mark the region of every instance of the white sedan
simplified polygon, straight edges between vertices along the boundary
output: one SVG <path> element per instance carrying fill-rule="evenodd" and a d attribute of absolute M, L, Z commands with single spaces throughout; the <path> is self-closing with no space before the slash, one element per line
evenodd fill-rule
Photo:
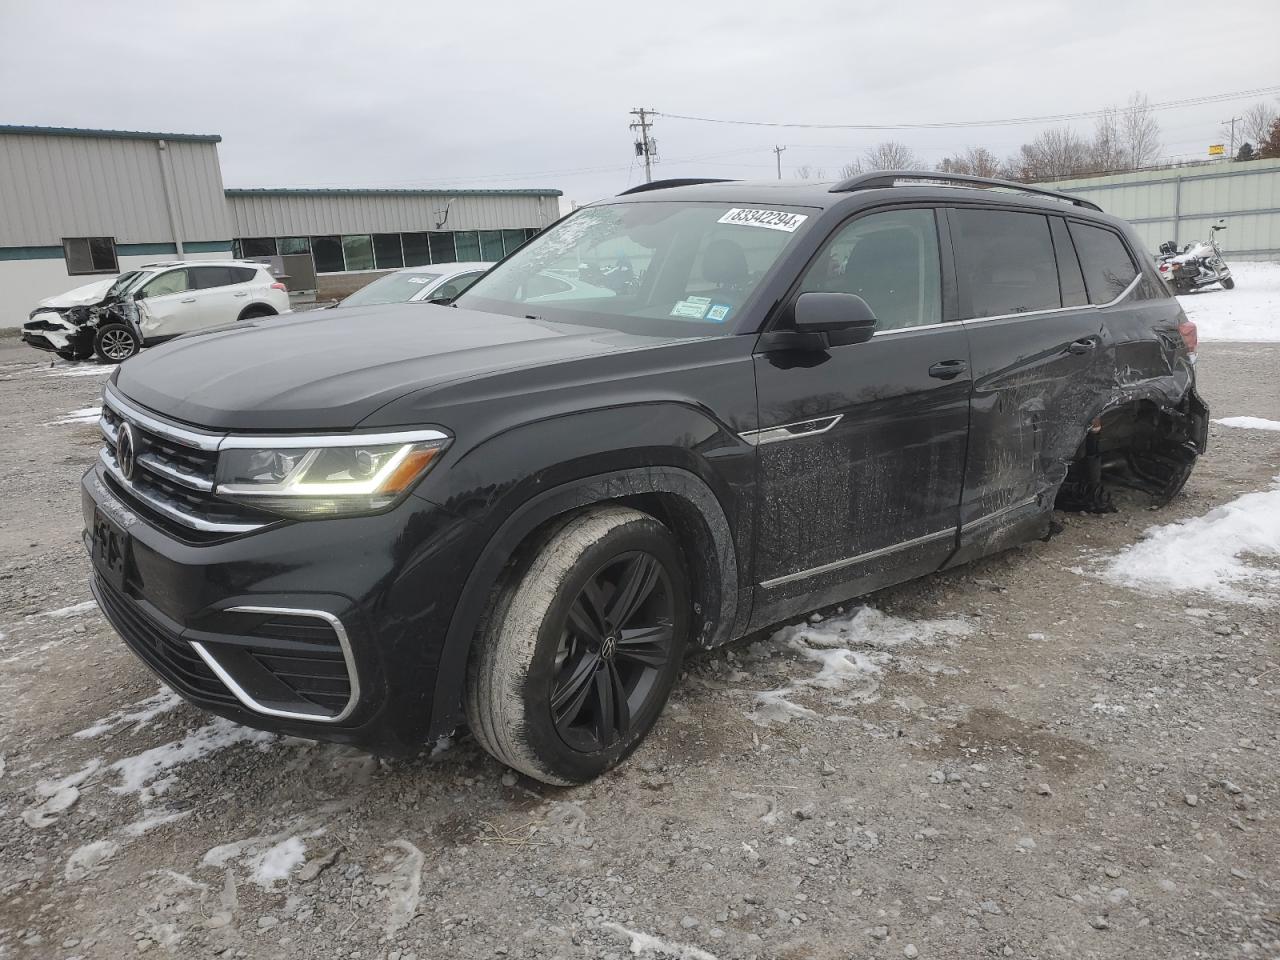
<path fill-rule="evenodd" d="M 463 262 L 402 268 L 377 279 L 353 293 L 334 306 L 339 308 L 409 302 L 446 301 L 454 299 L 492 266 L 490 262 Z"/>

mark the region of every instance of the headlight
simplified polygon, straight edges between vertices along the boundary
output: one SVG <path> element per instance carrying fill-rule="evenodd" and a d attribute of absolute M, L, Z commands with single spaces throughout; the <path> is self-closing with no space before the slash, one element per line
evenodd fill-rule
<path fill-rule="evenodd" d="M 423 431 L 416 434 L 387 434 L 365 437 L 273 438 L 259 446 L 248 446 L 248 438 L 237 437 L 224 443 L 219 455 L 214 495 L 298 520 L 377 513 L 397 503 L 425 473 L 449 444 L 451 438 L 437 431 Z"/>

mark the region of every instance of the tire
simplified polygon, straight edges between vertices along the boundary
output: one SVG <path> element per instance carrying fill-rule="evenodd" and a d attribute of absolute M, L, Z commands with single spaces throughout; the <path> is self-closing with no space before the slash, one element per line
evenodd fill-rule
<path fill-rule="evenodd" d="M 136 334 L 128 325 L 117 323 L 108 323 L 98 328 L 94 338 L 94 352 L 101 361 L 107 363 L 120 363 L 137 354 L 141 347 Z"/>
<path fill-rule="evenodd" d="M 1235 285 L 1234 279 L 1230 277 L 1221 280 L 1221 286 L 1228 291 L 1234 289 Z"/>
<path fill-rule="evenodd" d="M 245 309 L 237 319 L 237 322 L 278 315 L 275 311 L 268 307 L 256 306 L 252 306 Z"/>
<path fill-rule="evenodd" d="M 691 604 L 683 560 L 674 536 L 653 517 L 625 507 L 607 506 L 586 510 L 551 530 L 501 591 L 479 632 L 468 668 L 466 699 L 468 721 L 474 737 L 495 759 L 544 783 L 563 786 L 585 783 L 618 764 L 636 748 L 657 721 L 678 674 L 691 628 Z M 614 603 L 624 582 L 644 595 L 620 609 Z"/>

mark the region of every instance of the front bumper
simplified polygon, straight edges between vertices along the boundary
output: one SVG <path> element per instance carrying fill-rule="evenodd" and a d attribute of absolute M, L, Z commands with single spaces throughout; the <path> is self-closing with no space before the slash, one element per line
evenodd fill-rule
<path fill-rule="evenodd" d="M 372 517 L 275 524 L 251 534 L 201 542 L 186 542 L 135 501 L 97 464 L 81 480 L 86 546 L 93 560 L 92 590 L 105 615 L 133 652 L 184 698 L 207 711 L 250 726 L 302 737 L 352 744 L 386 756 L 412 753 L 433 736 L 432 715 L 435 676 L 453 609 L 480 546 L 476 526 L 416 496 L 389 513 Z M 104 519 L 124 542 L 122 565 L 108 566 L 94 551 Z"/>
<path fill-rule="evenodd" d="M 22 340 L 33 348 L 59 353 L 73 353 L 78 356 L 87 356 L 93 352 L 94 329 L 87 326 L 78 326 L 58 313 L 51 311 L 42 311 L 32 315 L 22 327 Z"/>

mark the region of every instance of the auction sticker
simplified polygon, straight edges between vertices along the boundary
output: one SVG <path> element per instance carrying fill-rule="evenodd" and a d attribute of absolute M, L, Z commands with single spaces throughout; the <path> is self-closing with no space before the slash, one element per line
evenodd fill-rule
<path fill-rule="evenodd" d="M 717 222 L 722 223 L 759 227 L 792 233 L 801 226 L 809 216 L 774 210 L 741 208 L 731 208 Z"/>
<path fill-rule="evenodd" d="M 710 298 L 702 297 L 689 297 L 676 303 L 669 316 L 681 318 L 702 320 L 711 304 Z"/>

